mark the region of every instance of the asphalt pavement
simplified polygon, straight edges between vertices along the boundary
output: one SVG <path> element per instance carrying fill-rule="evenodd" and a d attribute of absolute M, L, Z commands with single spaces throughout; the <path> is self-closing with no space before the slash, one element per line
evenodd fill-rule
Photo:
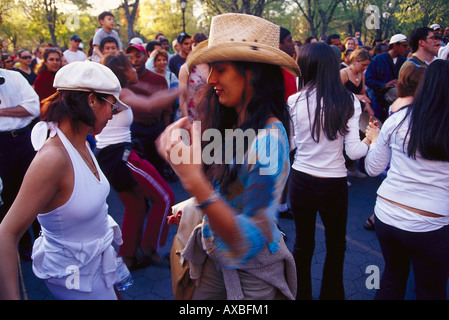
<path fill-rule="evenodd" d="M 347 248 L 345 256 L 344 275 L 345 300 L 372 300 L 375 294 L 375 287 L 384 267 L 384 263 L 378 241 L 374 231 L 364 229 L 365 220 L 372 214 L 376 197 L 376 191 L 381 182 L 381 177 L 353 178 L 348 178 L 352 185 L 349 189 L 349 207 L 347 229 Z M 170 269 L 166 267 L 149 266 L 149 267 L 131 272 L 134 280 L 133 285 L 121 294 L 122 300 L 173 300 L 173 296 Z M 54 300 L 43 281 L 35 277 L 31 269 L 31 263 L 20 260 L 19 269 L 19 276 L 22 298 L 26 300 Z M 312 293 L 313 299 L 318 299 L 320 290 L 322 273 L 326 251 L 325 244 L 324 229 L 321 221 L 318 216 L 316 227 L 316 245 L 312 265 Z M 121 225 L 123 215 L 123 206 L 114 190 L 111 190 L 108 200 L 111 216 Z M 279 221 L 279 227 L 285 234 L 288 248 L 292 251 L 295 235 L 294 220 L 282 218 Z M 178 181 L 170 184 L 176 194 L 176 203 L 184 200 L 189 197 Z M 176 227 L 172 226 L 169 233 L 169 238 L 165 247 L 160 250 L 160 254 L 168 254 L 171 247 L 172 240 L 176 232 Z M 407 299 L 413 299 L 413 295 L 408 294 Z"/>

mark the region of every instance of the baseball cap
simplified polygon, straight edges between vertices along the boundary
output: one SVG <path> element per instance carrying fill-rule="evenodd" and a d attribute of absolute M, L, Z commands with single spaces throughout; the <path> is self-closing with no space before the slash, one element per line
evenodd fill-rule
<path fill-rule="evenodd" d="M 191 38 L 191 36 L 184 32 L 183 32 L 179 34 L 177 38 L 178 43 L 180 44 L 187 38 Z"/>
<path fill-rule="evenodd" d="M 99 63 L 86 60 L 87 61 L 79 61 L 70 63 L 58 70 L 55 76 L 53 86 L 59 91 L 63 90 L 74 91 L 83 91 L 101 93 L 111 95 L 117 100 L 115 104 L 119 107 L 119 111 L 128 109 L 128 106 L 118 98 L 122 88 L 118 79 L 111 69 Z"/>
<path fill-rule="evenodd" d="M 75 34 L 71 36 L 70 40 L 78 41 L 82 41 L 82 39 L 77 35 Z"/>
<path fill-rule="evenodd" d="M 139 44 L 143 45 L 144 41 L 143 43 L 143 40 L 138 37 L 135 37 L 130 40 L 130 44 Z"/>
<path fill-rule="evenodd" d="M 126 52 L 127 53 L 128 53 L 133 49 L 137 49 L 139 51 L 144 52 L 142 53 L 146 54 L 145 48 L 140 44 L 136 44 L 134 43 L 132 44 L 131 44 L 127 47 Z"/>
<path fill-rule="evenodd" d="M 389 44 L 393 44 L 399 42 L 408 41 L 408 38 L 403 34 L 395 34 L 395 35 L 391 37 Z"/>
<path fill-rule="evenodd" d="M 436 30 L 441 28 L 439 24 L 432 24 L 430 27 L 431 29 L 435 31 Z"/>

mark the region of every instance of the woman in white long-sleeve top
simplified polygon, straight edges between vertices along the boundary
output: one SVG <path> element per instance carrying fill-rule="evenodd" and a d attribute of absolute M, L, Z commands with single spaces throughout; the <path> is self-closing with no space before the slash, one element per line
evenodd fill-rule
<path fill-rule="evenodd" d="M 346 243 L 346 227 L 348 202 L 347 173 L 343 151 L 344 144 L 347 155 L 354 161 L 366 155 L 370 144 L 369 140 L 360 141 L 358 124 L 361 111 L 360 103 L 353 94 L 346 90 L 340 80 L 339 63 L 328 45 L 321 43 L 314 43 L 305 46 L 301 49 L 298 60 L 302 75 L 301 79 L 303 87 L 298 93 L 290 97 L 288 101 L 294 128 L 294 142 L 297 148 L 289 185 L 289 201 L 295 217 L 296 239 L 293 254 L 297 265 L 298 287 L 297 299 L 311 299 L 311 265 L 315 244 L 314 238 L 317 212 L 319 212 L 325 227 L 327 253 L 324 269 L 320 299 L 344 299 L 343 276 L 343 266 Z"/>
<path fill-rule="evenodd" d="M 446 86 L 449 80 L 449 61 L 437 60 L 429 66 L 412 104 L 396 112 L 386 120 L 380 131 L 372 125 L 368 127 L 366 134 L 373 142 L 365 161 L 366 170 L 369 175 L 376 176 L 383 172 L 390 162 L 390 167 L 386 178 L 377 191 L 378 195 L 375 208 L 375 228 L 385 261 L 385 267 L 376 299 L 404 299 L 407 282 L 411 264 L 414 271 L 416 299 L 446 299 L 449 270 L 449 96 Z"/>

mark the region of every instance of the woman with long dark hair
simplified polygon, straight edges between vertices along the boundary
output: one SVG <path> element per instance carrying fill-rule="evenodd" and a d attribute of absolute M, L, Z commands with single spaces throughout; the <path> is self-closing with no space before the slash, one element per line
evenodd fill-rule
<path fill-rule="evenodd" d="M 296 291 L 296 276 L 293 259 L 276 224 L 277 210 L 281 195 L 289 173 L 289 150 L 288 135 L 289 121 L 281 66 L 299 75 L 299 68 L 292 58 L 279 49 L 280 27 L 261 18 L 243 14 L 224 14 L 213 18 L 209 40 L 202 43 L 189 56 L 186 63 L 189 70 L 196 64 L 207 63 L 211 67 L 207 82 L 212 87 L 199 109 L 192 125 L 186 116 L 167 128 L 160 138 L 158 145 L 159 151 L 174 169 L 185 189 L 193 196 L 204 216 L 202 222 L 192 233 L 181 257 L 190 264 L 192 278 L 199 281 L 199 285 L 194 288 L 193 299 L 272 299 L 281 298 L 294 299 Z M 190 133 L 191 143 L 176 139 L 176 133 Z M 179 148 L 193 157 L 178 162 Z"/>
<path fill-rule="evenodd" d="M 57 72 L 61 67 L 61 54 L 59 50 L 55 48 L 46 48 L 43 54 L 43 59 L 41 63 L 35 67 L 35 72 L 37 77 L 34 83 L 34 88 L 39 96 L 42 105 L 42 101 L 56 92 L 56 88 L 54 88 L 53 84 L 55 76 Z"/>
<path fill-rule="evenodd" d="M 391 115 L 384 123 L 381 130 L 371 124 L 368 128 L 366 134 L 373 142 L 365 161 L 366 171 L 371 176 L 379 175 L 390 164 L 387 176 L 377 191 L 378 195 L 375 208 L 375 230 L 380 243 L 386 266 L 375 299 L 404 299 L 410 269 L 412 265 L 415 281 L 416 299 L 446 299 L 449 270 L 449 128 L 449 94 L 445 85 L 449 82 L 449 61 L 437 60 L 429 65 L 412 103 Z"/>
<path fill-rule="evenodd" d="M 298 64 L 301 70 L 300 84 L 302 88 L 298 93 L 290 97 L 288 101 L 294 129 L 294 139 L 297 149 L 292 167 L 293 169 L 289 183 L 289 202 L 295 218 L 296 236 L 293 255 L 295 259 L 298 275 L 298 299 L 312 299 L 311 280 L 311 263 L 315 246 L 316 215 L 318 211 L 325 227 L 327 253 L 324 267 L 320 299 L 344 299 L 343 276 L 343 266 L 346 243 L 346 227 L 348 200 L 347 173 L 343 151 L 343 145 L 349 158 L 355 160 L 366 155 L 369 144 L 368 140 L 360 141 L 358 124 L 361 108 L 358 99 L 344 87 L 340 79 L 339 63 L 330 47 L 323 43 L 313 43 L 303 47 L 298 57 Z"/>

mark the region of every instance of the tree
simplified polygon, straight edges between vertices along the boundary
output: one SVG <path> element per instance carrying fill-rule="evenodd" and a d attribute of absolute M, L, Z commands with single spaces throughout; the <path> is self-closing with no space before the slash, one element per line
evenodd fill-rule
<path fill-rule="evenodd" d="M 139 18 L 136 27 L 136 31 L 150 41 L 155 39 L 156 33 L 163 33 L 168 40 L 176 39 L 177 35 L 182 31 L 181 10 L 179 3 L 177 1 L 169 0 L 148 0 L 141 3 Z M 192 19 L 192 2 L 188 2 L 185 13 L 186 25 L 186 32 L 190 34 L 192 30 L 200 30 L 206 33 L 202 28 L 196 25 L 197 19 Z"/>
<path fill-rule="evenodd" d="M 337 7 L 343 0 L 292 0 L 298 7 L 300 11 L 308 22 L 312 36 L 318 36 L 318 34 L 323 35 L 327 33 L 329 25 L 333 18 L 335 11 Z"/>
<path fill-rule="evenodd" d="M 449 2 L 446 0 L 401 0 L 398 5 L 399 9 L 394 15 L 398 20 L 400 26 L 410 26 L 414 27 L 423 26 L 428 26 L 434 23 L 438 23 L 447 22 L 449 19 Z"/>
<path fill-rule="evenodd" d="M 344 19 L 347 24 L 347 35 L 353 35 L 357 31 L 361 31 L 365 27 L 364 23 L 365 21 L 364 16 L 365 18 L 365 10 L 368 6 L 370 0 L 347 0 L 342 2 L 343 8 Z"/>
<path fill-rule="evenodd" d="M 135 36 L 134 31 L 134 25 L 136 21 L 137 15 L 139 8 L 139 0 L 135 0 L 134 3 L 130 4 L 127 0 L 123 0 L 123 2 L 120 7 L 124 9 L 125 14 L 127 22 L 128 30 L 128 41 L 129 41 Z"/>
<path fill-rule="evenodd" d="M 66 18 L 58 9 L 70 4 L 73 5 L 81 11 L 84 11 L 92 6 L 85 0 L 18 0 L 18 5 L 29 18 L 32 21 L 36 22 L 40 21 L 45 25 L 49 32 L 52 44 L 56 46 L 58 45 L 58 39 L 57 34 L 59 33 L 58 29 L 63 28 Z"/>
<path fill-rule="evenodd" d="M 51 37 L 53 45 L 57 45 L 57 41 L 55 32 L 56 28 L 57 10 L 55 0 L 42 0 L 45 11 L 45 16 L 47 21 L 47 25 L 50 32 Z"/>
<path fill-rule="evenodd" d="M 198 0 L 203 6 L 208 14 L 215 15 L 234 12 L 235 13 L 242 13 L 249 14 L 261 17 L 267 4 L 275 2 L 283 2 L 280 0 L 244 0 L 240 1 L 234 0 Z"/>

